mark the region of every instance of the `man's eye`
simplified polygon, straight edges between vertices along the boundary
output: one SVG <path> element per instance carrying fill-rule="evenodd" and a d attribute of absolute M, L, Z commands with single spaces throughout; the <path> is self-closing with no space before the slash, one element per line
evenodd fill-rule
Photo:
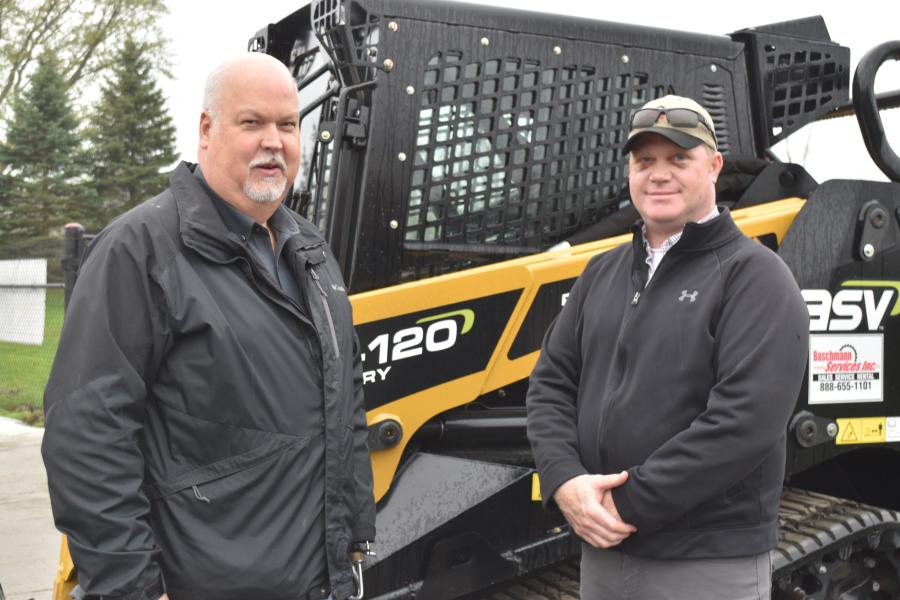
<path fill-rule="evenodd" d="M 241 124 L 247 126 L 253 126 L 257 124 L 257 121 L 253 119 L 245 119 L 241 121 Z"/>
<path fill-rule="evenodd" d="M 291 130 L 295 129 L 298 123 L 291 121 L 287 122 L 285 122 L 281 124 L 282 129 L 290 131 Z"/>

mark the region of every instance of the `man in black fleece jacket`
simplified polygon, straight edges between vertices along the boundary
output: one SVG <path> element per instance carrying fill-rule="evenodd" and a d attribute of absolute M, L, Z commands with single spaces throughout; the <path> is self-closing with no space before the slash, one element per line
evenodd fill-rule
<path fill-rule="evenodd" d="M 786 425 L 800 389 L 808 348 L 808 312 L 790 271 L 773 252 L 740 233 L 728 212 L 715 206 L 715 182 L 722 166 L 711 117 L 699 104 L 687 98 L 668 96 L 650 102 L 634 114 L 625 151 L 630 153 L 629 174 L 632 200 L 643 220 L 635 226 L 633 242 L 593 258 L 572 289 L 565 306 L 546 337 L 528 391 L 528 431 L 540 477 L 543 502 L 559 508 L 583 543 L 582 559 L 582 599 L 768 599 L 771 577 L 768 552 L 777 543 L 777 513 L 784 467 Z"/>

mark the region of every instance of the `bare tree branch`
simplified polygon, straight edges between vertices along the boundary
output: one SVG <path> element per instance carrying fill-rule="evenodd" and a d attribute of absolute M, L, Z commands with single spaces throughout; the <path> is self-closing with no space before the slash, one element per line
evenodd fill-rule
<path fill-rule="evenodd" d="M 4 65 L 9 71 L 4 84 L 0 90 L 0 105 L 2 105 L 17 92 L 22 83 L 24 73 L 38 53 L 39 48 L 43 47 L 43 41 L 49 38 L 56 32 L 65 14 L 65 3 L 60 0 L 45 0 L 32 12 L 20 6 L 13 6 L 14 0 L 9 3 L 12 9 L 11 16 L 17 21 L 24 22 L 26 26 L 5 42 L 3 50 L 4 59 L 10 64 Z"/>
<path fill-rule="evenodd" d="M 108 70 L 113 63 L 119 40 L 129 35 L 148 46 L 162 73 L 168 73 L 164 38 L 156 23 L 158 17 L 167 11 L 164 0 L 0 0 L 0 105 L 0 117 L 8 113 L 9 103 L 22 86 L 38 55 L 45 49 L 53 49 L 62 63 L 67 85 L 70 89 Z"/>

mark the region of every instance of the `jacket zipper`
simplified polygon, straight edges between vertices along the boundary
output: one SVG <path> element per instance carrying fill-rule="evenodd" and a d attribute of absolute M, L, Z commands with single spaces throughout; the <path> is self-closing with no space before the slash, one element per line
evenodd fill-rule
<path fill-rule="evenodd" d="M 327 321 L 329 326 L 329 330 L 336 358 L 340 359 L 340 354 L 333 319 L 329 305 L 327 301 L 327 294 L 321 284 L 320 279 L 315 270 L 315 266 L 310 266 L 310 273 L 320 293 L 320 299 L 324 308 Z"/>
<path fill-rule="evenodd" d="M 660 262 L 654 275 L 649 282 L 644 282 L 640 276 L 639 272 L 633 269 L 631 273 L 631 279 L 636 290 L 633 296 L 623 321 L 621 332 L 617 341 L 616 348 L 616 354 L 622 352 L 622 344 L 624 340 L 633 315 L 636 311 L 641 298 L 649 288 L 652 283 L 659 275 L 662 264 L 665 260 L 665 255 Z M 607 417 L 615 400 L 614 398 L 607 403 L 602 412 L 600 426 L 597 438 L 597 452 L 600 457 L 603 469 L 608 471 L 608 455 L 602 448 L 602 442 L 605 433 Z M 622 384 L 620 380 L 617 384 Z"/>

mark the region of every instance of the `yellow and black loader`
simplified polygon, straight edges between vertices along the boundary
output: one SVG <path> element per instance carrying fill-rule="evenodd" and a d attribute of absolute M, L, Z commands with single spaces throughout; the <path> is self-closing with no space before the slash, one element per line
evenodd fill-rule
<path fill-rule="evenodd" d="M 449 2 L 404 0 L 317 0 L 254 35 L 249 49 L 271 54 L 290 67 L 301 91 L 305 173 L 289 204 L 323 229 L 344 271 L 364 354 L 365 393 L 378 506 L 376 556 L 367 558 L 364 573 L 366 598 L 443 600 L 454 598 L 575 598 L 579 544 L 560 515 L 546 512 L 537 501 L 536 473 L 525 435 L 524 393 L 546 329 L 565 303 L 567 291 L 591 257 L 630 240 L 629 225 L 637 218 L 627 192 L 627 157 L 621 153 L 633 109 L 670 92 L 695 98 L 711 113 L 726 166 L 717 194 L 743 231 L 780 254 L 804 291 L 811 314 L 811 351 L 806 380 L 788 430 L 787 480 L 781 507 L 781 542 L 773 552 L 775 598 L 900 598 L 900 317 L 900 160 L 887 142 L 879 111 L 900 105 L 900 94 L 874 95 L 875 74 L 884 61 L 900 59 L 900 41 L 881 44 L 863 58 L 854 76 L 851 102 L 850 50 L 832 41 L 820 16 L 743 30 L 724 36 L 704 35 Z M 780 162 L 769 148 L 814 120 L 855 112 L 869 153 L 891 182 L 837 180 L 818 183 L 799 165 Z M 61 600 L 75 573 L 64 553 L 56 597 Z"/>

